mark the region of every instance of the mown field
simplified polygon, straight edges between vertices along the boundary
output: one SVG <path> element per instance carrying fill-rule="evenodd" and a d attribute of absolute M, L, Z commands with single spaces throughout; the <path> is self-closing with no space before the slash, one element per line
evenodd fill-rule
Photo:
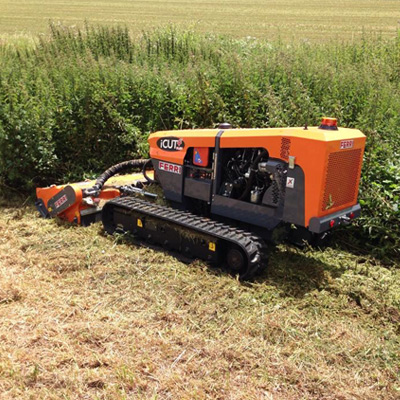
<path fill-rule="evenodd" d="M 364 33 L 374 32 L 386 36 L 393 36 L 399 27 L 400 9 L 397 0 L 380 0 L 376 1 L 366 0 L 310 0 L 306 2 L 299 0 L 280 1 L 276 0 L 222 0 L 214 2 L 203 0 L 192 1 L 154 0 L 131 1 L 125 0 L 52 1 L 48 0 L 33 0 L 18 2 L 7 0 L 0 0 L 0 34 L 8 38 L 24 37 L 39 33 L 47 33 L 48 20 L 59 21 L 66 25 L 82 25 L 84 18 L 96 24 L 111 25 L 124 24 L 137 33 L 144 29 L 172 23 L 185 28 L 192 27 L 197 31 L 229 34 L 235 37 L 252 36 L 271 39 L 277 38 L 318 41 L 325 41 L 329 39 L 357 39 Z"/>
<path fill-rule="evenodd" d="M 11 207 L 3 202 L 0 209 L 0 398 L 5 399 L 279 399 L 286 400 L 309 399 L 399 399 L 400 293 L 400 269 L 386 267 L 370 257 L 360 257 L 339 248 L 320 250 L 299 250 L 284 245 L 272 252 L 269 272 L 250 284 L 241 283 L 217 269 L 210 269 L 204 263 L 195 261 L 187 265 L 162 252 L 106 236 L 98 225 L 85 229 L 40 219 L 32 207 Z"/>
<path fill-rule="evenodd" d="M 397 1 L 243 2 L 196 3 L 162 2 L 0 2 L 0 399 L 344 399 L 398 399 L 400 395 L 400 162 L 400 37 L 397 31 L 400 16 Z M 359 128 L 368 136 L 360 192 L 363 214 L 354 227 L 337 231 L 328 249 L 298 249 L 285 244 L 271 250 L 269 270 L 252 283 L 244 283 L 197 260 L 187 265 L 159 249 L 149 248 L 127 238 L 106 236 L 100 225 L 81 228 L 39 218 L 32 205 L 35 186 L 96 176 L 111 164 L 131 158 L 147 156 L 146 136 L 154 130 L 211 127 L 225 120 L 238 127 L 317 125 L 323 115 L 336 116 L 341 126 Z M 49 19 L 80 25 L 82 29 L 47 24 Z M 177 23 L 152 31 L 148 27 Z M 129 28 L 115 27 L 123 21 Z M 86 16 L 93 24 L 82 24 Z"/>

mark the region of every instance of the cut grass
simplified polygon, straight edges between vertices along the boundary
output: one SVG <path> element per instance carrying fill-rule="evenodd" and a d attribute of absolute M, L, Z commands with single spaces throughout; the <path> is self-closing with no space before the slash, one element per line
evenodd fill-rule
<path fill-rule="evenodd" d="M 0 210 L 0 362 L 0 391 L 2 399 L 59 398 L 75 399 L 90 398 L 113 399 L 141 398 L 280 399 L 395 399 L 399 397 L 400 269 L 387 269 L 372 259 L 358 257 L 340 249 L 300 250 L 284 245 L 272 253 L 269 273 L 251 284 L 242 284 L 230 276 L 199 261 L 186 265 L 165 253 L 105 236 L 99 225 L 81 228 L 38 218 L 32 208 L 16 208 L 4 204 Z"/>
<path fill-rule="evenodd" d="M 147 0 L 141 1 L 113 0 L 63 1 L 33 0 L 22 2 L 13 2 L 9 0 L 0 0 L 0 32 L 9 37 L 47 32 L 48 20 L 59 21 L 66 25 L 81 24 L 85 18 L 96 24 L 126 24 L 132 31 L 139 32 L 144 29 L 172 23 L 186 28 L 190 26 L 201 32 L 223 33 L 238 37 L 253 36 L 273 39 L 279 37 L 286 39 L 312 40 L 323 41 L 334 38 L 352 39 L 359 37 L 365 32 L 394 36 L 399 27 L 400 11 L 397 0 L 374 1 L 368 0 L 341 0 L 337 1 L 327 0 L 310 0 L 306 2 L 301 0 L 279 1 L 250 0 L 238 1 L 226 0 L 211 2 L 204 0 L 191 1 L 161 0 L 151 1 Z"/>

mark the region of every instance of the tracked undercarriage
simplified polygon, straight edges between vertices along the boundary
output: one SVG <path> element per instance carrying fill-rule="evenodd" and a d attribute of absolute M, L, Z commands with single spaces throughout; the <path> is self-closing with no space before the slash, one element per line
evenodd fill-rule
<path fill-rule="evenodd" d="M 202 259 L 213 264 L 226 266 L 230 272 L 239 275 L 240 279 L 251 279 L 267 267 L 267 248 L 263 240 L 253 234 L 210 219 L 156 204 L 134 197 L 128 196 L 114 199 L 108 202 L 103 209 L 103 222 L 105 230 L 111 234 L 115 232 L 128 232 L 145 240 L 159 245 L 168 250 L 175 250 L 189 257 Z"/>

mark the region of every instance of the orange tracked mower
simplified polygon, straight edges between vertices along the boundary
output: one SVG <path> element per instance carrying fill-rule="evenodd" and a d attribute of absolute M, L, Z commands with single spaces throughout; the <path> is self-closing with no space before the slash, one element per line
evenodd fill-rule
<path fill-rule="evenodd" d="M 223 263 L 243 279 L 249 279 L 266 266 L 267 260 L 265 240 L 279 227 L 295 227 L 295 241 L 319 239 L 336 226 L 348 223 L 361 213 L 357 198 L 365 141 L 365 136 L 357 129 L 338 128 L 335 118 L 324 118 L 319 127 L 258 129 L 231 129 L 230 124 L 221 124 L 218 129 L 168 131 L 152 133 L 149 138 L 150 159 L 129 161 L 110 168 L 95 181 L 37 189 L 37 207 L 44 217 L 58 216 L 72 222 L 85 225 L 101 219 L 107 232 L 129 232 L 141 238 L 192 257 L 201 258 L 213 263 Z M 152 201 L 156 196 L 145 189 L 149 183 L 160 185 L 169 207 L 159 205 Z M 142 173 L 117 175 L 136 166 L 142 168 Z"/>

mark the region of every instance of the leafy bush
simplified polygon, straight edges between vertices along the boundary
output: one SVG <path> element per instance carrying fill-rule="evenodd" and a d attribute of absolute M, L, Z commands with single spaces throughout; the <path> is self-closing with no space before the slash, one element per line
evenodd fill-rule
<path fill-rule="evenodd" d="M 400 36 L 392 40 L 365 38 L 358 43 L 288 44 L 251 38 L 240 40 L 211 35 L 202 35 L 189 31 L 179 31 L 172 27 L 145 33 L 134 40 L 126 28 L 87 27 L 82 31 L 52 25 L 49 37 L 41 38 L 33 49 L 0 45 L 0 182 L 28 191 L 36 185 L 77 179 L 98 173 L 112 164 L 147 153 L 146 139 L 149 132 L 162 129 L 214 127 L 221 121 L 228 121 L 237 127 L 264 127 L 310 125 L 318 124 L 323 114 L 338 117 L 339 125 L 360 128 L 368 137 L 361 187 L 361 200 L 365 210 L 359 222 L 365 233 L 363 237 L 379 253 L 399 255 L 400 219 L 399 205 L 400 183 Z"/>

